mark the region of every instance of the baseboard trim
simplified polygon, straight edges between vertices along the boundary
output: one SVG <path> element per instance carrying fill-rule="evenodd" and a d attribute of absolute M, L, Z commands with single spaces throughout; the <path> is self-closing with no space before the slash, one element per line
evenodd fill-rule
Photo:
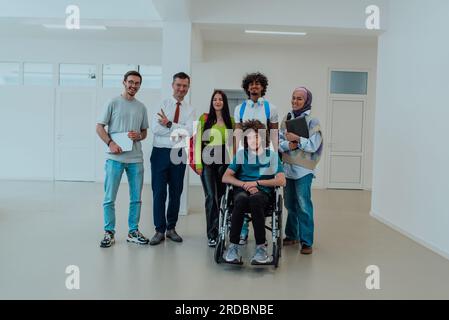
<path fill-rule="evenodd" d="M 433 245 L 429 243 L 421 238 L 415 236 L 409 232 L 401 228 L 382 217 L 377 214 L 372 210 L 371 209 L 370 214 L 371 216 L 380 222 L 384 224 L 390 228 L 398 232 L 414 241 L 424 247 L 430 250 L 448 260 L 449 260 L 449 253 L 444 251 Z"/>

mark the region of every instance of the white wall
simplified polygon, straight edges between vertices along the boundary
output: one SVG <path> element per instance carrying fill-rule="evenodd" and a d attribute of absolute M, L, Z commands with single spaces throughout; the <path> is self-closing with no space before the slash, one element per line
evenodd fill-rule
<path fill-rule="evenodd" d="M 280 114 L 284 115 L 289 111 L 291 106 L 290 99 L 293 88 L 299 85 L 304 85 L 311 89 L 314 96 L 313 105 L 313 114 L 319 118 L 324 132 L 326 132 L 326 119 L 328 91 L 328 76 L 329 68 L 370 69 L 369 90 L 372 94 L 368 104 L 369 115 L 367 145 L 368 152 L 364 175 L 366 188 L 370 188 L 372 164 L 371 159 L 373 110 L 374 106 L 376 69 L 376 61 L 377 45 L 342 45 L 306 47 L 283 45 L 252 45 L 208 42 L 204 44 L 203 53 L 204 62 L 195 62 L 192 66 L 192 104 L 197 110 L 197 115 L 208 111 L 210 98 L 214 88 L 229 89 L 240 89 L 242 78 L 247 72 L 259 71 L 265 73 L 270 81 L 266 97 L 280 109 Z M 313 186 L 321 189 L 325 186 L 324 173 L 326 154 L 324 154 L 317 171 L 317 178 Z M 200 184 L 199 178 L 195 175 L 191 175 L 191 183 Z"/>
<path fill-rule="evenodd" d="M 447 17 L 449 13 L 449 2 L 445 0 L 426 1 L 420 0 L 398 0 L 390 2 L 389 30 L 380 38 L 378 68 L 378 91 L 375 128 L 375 146 L 372 213 L 377 218 L 448 258 L 449 258 L 449 220 L 448 197 L 449 173 L 448 124 L 449 114 L 447 94 L 449 90 L 449 82 L 447 78 L 449 71 L 449 50 Z"/>
<path fill-rule="evenodd" d="M 54 180 L 54 137 L 56 98 L 58 87 L 12 86 L 2 86 L 0 90 L 0 147 L 3 151 L 0 160 L 0 179 Z M 99 65 L 109 63 L 126 63 L 156 65 L 161 65 L 161 44 L 157 42 L 141 42 L 78 40 L 65 41 L 61 39 L 28 39 L 24 38 L 14 39 L 0 39 L 8 49 L 0 51 L 0 61 L 35 62 L 45 62 L 52 63 L 56 69 L 58 63 L 91 63 Z M 96 140 L 96 152 L 93 159 L 95 167 L 95 181 L 103 181 L 104 148 L 95 133 L 95 127 L 96 119 L 92 119 L 92 138 Z M 146 104 L 150 115 L 160 103 L 160 90 L 141 89 L 137 98 Z M 95 113 L 99 114 L 107 100 L 121 93 L 121 88 L 109 89 L 97 88 L 96 93 L 96 99 L 97 103 Z M 151 137 L 143 143 L 146 165 L 145 181 L 149 182 L 149 156 L 152 141 Z"/>
<path fill-rule="evenodd" d="M 152 64 L 161 64 L 161 43 L 149 41 L 126 41 L 114 39 L 110 40 L 82 39 L 75 39 L 65 40 L 64 37 L 59 36 L 51 38 L 16 38 L 10 37 L 0 38 L 2 44 L 2 48 L 8 48 L 8 50 L 0 50 L 0 57 L 1 61 L 19 61 L 40 62 L 63 63 L 96 63 L 100 64 L 117 63 Z"/>
<path fill-rule="evenodd" d="M 53 142 L 54 134 L 53 128 L 54 118 L 54 90 L 51 88 L 31 88 L 25 91 L 20 87 L 2 87 L 0 89 L 0 147 L 2 156 L 0 158 L 0 178 L 7 179 L 27 179 L 46 180 L 53 177 L 54 163 L 54 146 Z"/>

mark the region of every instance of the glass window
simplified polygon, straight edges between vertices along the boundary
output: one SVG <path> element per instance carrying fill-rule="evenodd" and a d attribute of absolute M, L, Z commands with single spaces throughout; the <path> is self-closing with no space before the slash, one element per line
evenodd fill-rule
<path fill-rule="evenodd" d="M 0 85 L 19 85 L 20 79 L 19 75 L 20 73 L 20 64 L 18 63 L 4 62 L 0 62 Z"/>
<path fill-rule="evenodd" d="M 368 72 L 359 72 L 337 71 L 331 71 L 331 94 L 353 94 L 366 95 L 367 93 Z"/>
<path fill-rule="evenodd" d="M 103 66 L 103 88 L 113 88 L 122 87 L 123 77 L 125 73 L 131 70 L 138 70 L 138 66 L 133 64 L 107 64 Z"/>
<path fill-rule="evenodd" d="M 161 66 L 139 65 L 139 72 L 142 76 L 142 87 L 145 88 L 159 89 L 161 88 L 162 78 L 162 68 Z"/>
<path fill-rule="evenodd" d="M 53 86 L 53 65 L 48 63 L 24 63 L 24 85 L 36 85 L 49 86 Z"/>
<path fill-rule="evenodd" d="M 60 77 L 59 82 L 61 86 L 79 86 L 96 87 L 96 65 L 82 64 L 60 64 Z"/>

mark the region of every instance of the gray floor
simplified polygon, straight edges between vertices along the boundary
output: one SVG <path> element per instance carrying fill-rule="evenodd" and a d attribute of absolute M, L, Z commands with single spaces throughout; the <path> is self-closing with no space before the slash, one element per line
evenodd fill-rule
<path fill-rule="evenodd" d="M 213 261 L 213 250 L 206 246 L 204 213 L 202 209 L 203 197 L 200 187 L 191 188 L 190 198 L 194 213 L 180 218 L 178 230 L 185 240 L 181 245 L 169 241 L 155 247 L 126 244 L 128 198 L 126 185 L 122 185 L 117 202 L 118 222 L 116 246 L 108 249 L 99 248 L 98 243 L 102 236 L 102 184 L 65 182 L 0 182 L 0 299 L 7 299 L 394 299 L 449 299 L 449 262 L 443 258 L 369 217 L 370 192 L 360 191 L 314 190 L 316 233 L 315 252 L 310 256 L 300 255 L 298 248 L 285 247 L 280 267 L 276 270 L 271 267 L 255 268 L 246 263 L 242 268 L 225 265 L 216 265 Z M 141 227 L 142 232 L 150 237 L 153 232 L 151 210 L 151 189 L 145 185 Z M 65 270 L 68 265 L 77 265 L 80 269 L 80 290 L 68 290 L 65 286 L 66 276 Z M 365 286 L 367 265 L 377 265 L 380 269 L 380 290 L 367 290 Z M 254 242 L 250 242 L 245 253 L 247 262 L 254 247 Z"/>

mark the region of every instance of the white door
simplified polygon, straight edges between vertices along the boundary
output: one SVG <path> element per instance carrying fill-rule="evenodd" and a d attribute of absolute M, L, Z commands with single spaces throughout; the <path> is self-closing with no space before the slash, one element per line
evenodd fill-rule
<path fill-rule="evenodd" d="M 366 102 L 366 98 L 330 98 L 329 123 L 328 139 L 327 184 L 327 188 L 348 189 L 362 189 L 363 183 L 364 149 L 364 125 Z"/>
<path fill-rule="evenodd" d="M 95 113 L 96 93 L 96 89 L 63 88 L 59 88 L 57 92 L 57 99 L 55 115 L 55 142 L 56 146 L 55 151 L 55 180 L 78 181 L 94 181 L 95 175 Z"/>

